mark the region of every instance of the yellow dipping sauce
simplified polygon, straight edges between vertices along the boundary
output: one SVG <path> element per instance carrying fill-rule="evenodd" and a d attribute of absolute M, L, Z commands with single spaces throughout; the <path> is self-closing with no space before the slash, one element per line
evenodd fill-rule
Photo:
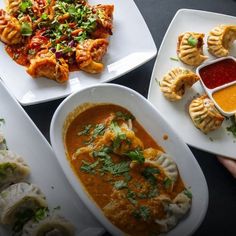
<path fill-rule="evenodd" d="M 212 94 L 214 95 L 212 95 L 217 104 L 218 104 L 223 111 L 227 112 L 231 112 L 236 111 L 236 84 L 230 86 L 217 91 Z"/>

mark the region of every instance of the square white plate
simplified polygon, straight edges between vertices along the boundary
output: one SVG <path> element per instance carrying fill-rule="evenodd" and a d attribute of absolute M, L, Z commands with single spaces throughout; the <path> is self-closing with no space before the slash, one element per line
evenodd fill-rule
<path fill-rule="evenodd" d="M 105 70 L 99 75 L 92 75 L 81 71 L 70 73 L 68 84 L 63 85 L 49 80 L 45 78 L 33 79 L 26 73 L 25 68 L 15 63 L 8 55 L 5 51 L 3 43 L 0 43 L 0 76 L 9 90 L 17 99 L 22 105 L 28 105 L 40 103 L 64 97 L 79 89 L 93 84 L 110 81 L 134 69 L 143 64 L 155 56 L 157 51 L 153 39 L 141 14 L 133 1 L 134 0 L 127 0 L 123 1 L 117 0 L 89 0 L 89 4 L 114 4 L 115 8 L 114 13 L 114 25 L 113 34 L 110 38 L 110 44 L 107 53 L 104 58 Z M 0 8 L 5 8 L 4 1 L 0 1 Z"/>
<path fill-rule="evenodd" d="M 230 121 L 224 121 L 221 128 L 206 135 L 197 129 L 193 124 L 188 114 L 188 103 L 198 94 L 203 94 L 204 92 L 199 80 L 191 89 L 186 91 L 186 93 L 181 101 L 175 102 L 171 102 L 164 98 L 159 87 L 158 81 L 161 80 L 166 73 L 175 67 L 181 66 L 185 68 L 194 69 L 193 67 L 187 66 L 180 61 L 176 61 L 169 59 L 172 57 L 177 58 L 176 53 L 178 35 L 188 31 L 205 33 L 205 37 L 204 54 L 209 56 L 209 60 L 216 59 L 207 52 L 206 41 L 208 33 L 212 28 L 220 24 L 236 24 L 236 18 L 231 16 L 208 12 L 195 10 L 181 9 L 175 15 L 166 33 L 160 48 L 153 71 L 148 94 L 148 100 L 159 110 L 166 120 L 177 132 L 184 140 L 188 144 L 192 146 L 209 152 L 226 156 L 236 159 L 236 139 L 225 129 L 230 125 Z M 236 55 L 236 43 L 230 54 L 231 55 Z"/>
<path fill-rule="evenodd" d="M 7 141 L 8 148 L 23 157 L 30 167 L 31 171 L 31 176 L 26 180 L 35 184 L 45 193 L 49 206 L 52 210 L 55 207 L 59 206 L 62 208 L 57 212 L 72 222 L 75 226 L 77 230 L 76 236 L 80 236 L 80 232 L 88 228 L 93 227 L 103 229 L 77 196 L 66 179 L 58 163 L 50 146 L 34 124 L 30 119 L 16 100 L 14 100 L 6 90 L 0 81 L 0 118 L 5 118 L 5 124 L 0 127 L 1 132 L 3 133 Z M 6 229 L 0 225 L 0 235 L 13 235 Z M 95 234 L 86 234 L 94 236 L 99 235 L 99 230 L 97 230 Z"/>

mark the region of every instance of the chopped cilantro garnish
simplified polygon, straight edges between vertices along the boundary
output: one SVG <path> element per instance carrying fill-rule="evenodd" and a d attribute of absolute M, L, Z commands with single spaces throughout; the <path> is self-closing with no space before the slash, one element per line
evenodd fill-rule
<path fill-rule="evenodd" d="M 195 47 L 198 43 L 198 39 L 194 37 L 190 36 L 188 39 L 188 44 L 191 46 Z"/>
<path fill-rule="evenodd" d="M 143 152 L 139 150 L 132 150 L 134 151 L 130 151 L 125 154 L 127 156 L 130 158 L 132 159 L 130 160 L 136 161 L 140 163 L 144 163 L 145 159 L 143 155 Z"/>
<path fill-rule="evenodd" d="M 21 2 L 20 5 L 20 11 L 24 13 L 25 13 L 30 6 L 32 6 L 32 4 L 30 0 L 25 0 Z"/>
<path fill-rule="evenodd" d="M 136 219 L 141 220 L 141 219 L 145 221 L 147 221 L 150 217 L 150 208 L 146 206 L 141 206 L 141 207 L 133 212 L 133 215 Z"/>
<path fill-rule="evenodd" d="M 171 60 L 175 61 L 179 61 L 179 59 L 175 57 L 170 57 Z"/>
<path fill-rule="evenodd" d="M 127 188 L 127 183 L 123 180 L 118 180 L 120 181 L 116 181 L 114 184 L 114 187 L 118 190 L 125 188 Z"/>
<path fill-rule="evenodd" d="M 33 31 L 29 23 L 25 22 L 23 22 L 21 26 L 21 34 L 24 36 L 31 36 Z"/>
<path fill-rule="evenodd" d="M 156 168 L 150 167 L 146 167 L 142 173 L 143 176 L 148 180 L 151 185 L 156 185 L 157 181 L 156 177 L 153 175 L 158 174 L 161 172 Z"/>
<path fill-rule="evenodd" d="M 43 20 L 47 20 L 48 18 L 48 14 L 44 12 L 41 16 L 41 17 Z"/>
<path fill-rule="evenodd" d="M 88 173 L 92 173 L 94 174 L 95 172 L 94 168 L 99 164 L 99 160 L 96 161 L 92 163 L 89 163 L 83 160 L 82 163 L 83 161 L 83 165 L 81 165 L 80 170 L 81 170 Z"/>
<path fill-rule="evenodd" d="M 102 171 L 109 172 L 114 175 L 120 175 L 124 173 L 129 171 L 129 162 L 122 161 L 122 162 L 115 164 L 110 160 L 111 161 L 104 162 L 104 164 L 102 168 Z"/>
<path fill-rule="evenodd" d="M 2 179 L 6 178 L 8 174 L 13 173 L 16 167 L 16 164 L 12 163 L 7 163 L 9 162 L 0 164 L 0 179 Z"/>
<path fill-rule="evenodd" d="M 226 130 L 232 133 L 235 138 L 236 138 L 236 125 L 235 118 L 233 117 L 231 117 L 231 125 L 225 129 L 228 129 Z"/>
<path fill-rule="evenodd" d="M 134 205 L 138 204 L 137 203 L 136 197 L 136 193 L 129 189 L 128 190 L 127 195 L 126 196 L 129 201 Z"/>
<path fill-rule="evenodd" d="M 119 119 L 127 121 L 130 119 L 133 120 L 135 119 L 134 116 L 131 115 L 131 114 L 120 112 L 122 111 L 119 111 L 115 113 L 117 119 Z"/>
<path fill-rule="evenodd" d="M 113 142 L 113 148 L 116 149 L 120 147 L 122 141 L 125 140 L 126 140 L 126 136 L 125 133 L 122 132 L 120 127 L 119 126 L 117 122 L 113 121 L 112 123 L 111 121 L 110 128 L 115 134 L 115 138 Z"/>
<path fill-rule="evenodd" d="M 94 129 L 93 132 L 93 136 L 92 134 L 93 138 L 95 138 L 99 135 L 103 135 L 105 131 L 105 125 L 103 124 L 97 124 Z"/>
<path fill-rule="evenodd" d="M 167 178 L 164 179 L 163 183 L 165 188 L 167 189 L 171 187 L 172 185 L 172 180 L 167 177 Z"/>
<path fill-rule="evenodd" d="M 40 221 L 46 218 L 49 214 L 49 209 L 47 208 L 42 208 L 38 209 L 35 213 L 34 218 L 36 221 Z"/>
<path fill-rule="evenodd" d="M 77 133 L 78 136 L 84 135 L 88 135 L 92 126 L 91 124 L 87 125 L 86 125 L 83 130 Z"/>
<path fill-rule="evenodd" d="M 189 189 L 185 189 L 184 192 L 184 193 L 188 198 L 192 199 L 192 194 Z"/>

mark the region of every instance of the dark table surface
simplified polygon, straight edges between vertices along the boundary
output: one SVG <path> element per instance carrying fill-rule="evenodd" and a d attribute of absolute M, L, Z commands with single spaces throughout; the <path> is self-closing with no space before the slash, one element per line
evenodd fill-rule
<path fill-rule="evenodd" d="M 222 235 L 236 235 L 236 181 L 217 160 L 214 155 L 190 147 L 203 171 L 206 178 L 209 190 L 209 207 L 204 221 L 194 235 Z M 178 9 L 183 8 L 196 9 L 209 11 L 232 15 L 236 15 L 236 0 L 135 0 L 135 1 L 145 20 L 150 30 L 158 50 L 170 22 Z M 155 59 L 154 59 L 133 71 L 113 81 L 115 83 L 123 85 L 132 88 L 147 97 L 148 87 Z M 51 119 L 54 112 L 62 100 L 63 99 L 41 104 L 27 107 L 23 107 L 47 139 L 49 140 L 49 128 Z"/>

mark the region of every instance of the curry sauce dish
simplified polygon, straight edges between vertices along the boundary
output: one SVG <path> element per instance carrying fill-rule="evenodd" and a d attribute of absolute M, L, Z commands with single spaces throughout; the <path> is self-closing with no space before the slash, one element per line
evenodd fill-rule
<path fill-rule="evenodd" d="M 115 225 L 128 235 L 141 235 L 139 236 L 157 235 L 162 232 L 167 232 L 176 225 L 181 218 L 187 214 L 191 206 L 192 193 L 186 189 L 180 176 L 176 164 L 168 154 L 165 154 L 163 150 L 144 129 L 130 112 L 122 107 L 112 104 L 83 104 L 70 114 L 65 123 L 65 130 L 64 139 L 67 156 L 73 170 L 83 184 L 86 191 L 90 196 L 102 210 L 105 216 Z"/>
<path fill-rule="evenodd" d="M 208 202 L 208 192 L 206 182 L 201 170 L 189 149 L 173 131 L 147 100 L 136 92 L 128 88 L 112 84 L 103 84 L 89 87 L 71 95 L 61 103 L 54 115 L 51 123 L 50 134 L 51 143 L 57 158 L 68 180 L 78 195 L 88 208 L 112 235 L 158 235 L 164 233 L 170 235 L 190 235 L 199 226 L 205 215 Z"/>

